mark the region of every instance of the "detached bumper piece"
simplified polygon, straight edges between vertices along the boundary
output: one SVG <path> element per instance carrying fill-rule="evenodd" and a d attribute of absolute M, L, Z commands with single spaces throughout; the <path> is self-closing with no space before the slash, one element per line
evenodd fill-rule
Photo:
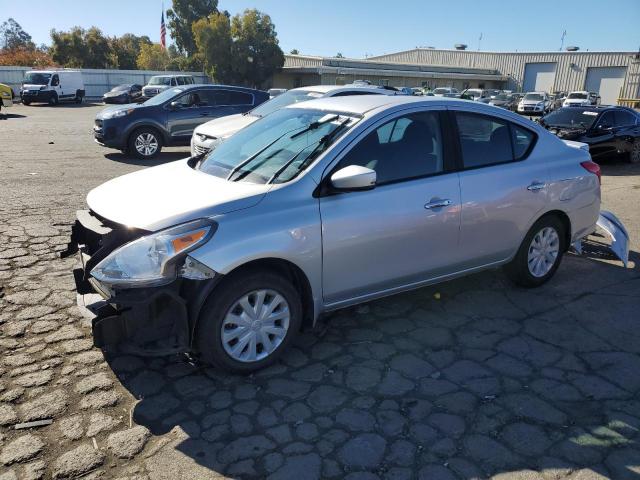
<path fill-rule="evenodd" d="M 629 246 L 629 236 L 628 232 L 621 221 L 616 215 L 609 211 L 601 211 L 596 225 L 611 238 L 611 244 L 608 248 L 617 258 L 621 260 L 625 268 L 628 268 Z M 571 244 L 578 254 L 582 254 L 582 239 Z"/>
<path fill-rule="evenodd" d="M 78 296 L 78 305 L 86 318 L 90 319 L 95 347 L 108 348 L 118 345 L 119 350 L 144 355 L 162 355 L 189 351 L 194 323 L 189 319 L 197 318 L 200 307 L 216 282 L 216 279 L 201 281 L 178 279 L 169 284 L 151 288 L 117 289 L 102 285 L 90 275 L 90 271 L 116 248 L 149 232 L 129 228 L 107 221 L 88 211 L 78 211 L 67 250 L 61 253 L 62 258 L 78 254 L 82 266 L 73 270 Z"/>

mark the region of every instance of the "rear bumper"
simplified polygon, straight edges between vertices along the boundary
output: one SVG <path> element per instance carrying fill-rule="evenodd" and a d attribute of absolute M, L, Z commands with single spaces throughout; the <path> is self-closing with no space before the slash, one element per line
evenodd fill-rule
<path fill-rule="evenodd" d="M 89 274 L 93 267 L 118 247 L 148 232 L 128 229 L 122 226 L 108 223 L 88 211 L 79 211 L 67 250 L 60 255 L 66 257 L 77 254 L 81 265 L 73 271 L 77 293 L 77 303 L 83 315 L 91 325 L 95 347 L 106 348 L 119 345 L 121 349 L 141 354 L 164 354 L 190 351 L 194 329 L 201 307 L 219 280 L 219 276 L 209 280 L 191 280 L 179 278 L 169 284 L 156 287 L 144 288 L 117 289 L 101 284 Z"/>

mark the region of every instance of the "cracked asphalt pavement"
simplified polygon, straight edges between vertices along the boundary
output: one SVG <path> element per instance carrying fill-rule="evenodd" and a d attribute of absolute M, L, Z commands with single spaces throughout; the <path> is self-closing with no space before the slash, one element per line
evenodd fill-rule
<path fill-rule="evenodd" d="M 152 358 L 104 353 L 92 347 L 90 332 L 76 308 L 72 274 L 75 258 L 60 260 L 56 254 L 65 247 L 76 210 L 83 208 L 86 192 L 110 178 L 149 166 L 93 144 L 91 133 L 93 118 L 101 106 L 14 106 L 0 116 L 0 480 L 53 478 L 184 479 L 235 478 L 305 479 L 561 479 L 640 479 L 640 260 L 640 168 L 615 159 L 603 165 L 603 206 L 619 215 L 632 235 L 630 268 L 625 269 L 602 249 L 598 237 L 586 246 L 584 256 L 567 255 L 553 281 L 536 290 L 522 290 L 509 283 L 500 271 L 492 271 L 343 310 L 324 318 L 315 330 L 304 333 L 280 363 L 249 377 L 236 376 L 192 363 L 182 356 Z M 187 148 L 170 148 L 155 163 L 186 157 Z M 43 425 L 15 430 L 15 424 L 51 419 Z"/>

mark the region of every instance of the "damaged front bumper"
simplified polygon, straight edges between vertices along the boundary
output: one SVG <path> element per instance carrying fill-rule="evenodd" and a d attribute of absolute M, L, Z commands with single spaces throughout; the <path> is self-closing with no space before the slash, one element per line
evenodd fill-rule
<path fill-rule="evenodd" d="M 204 281 L 178 277 L 171 283 L 155 287 L 121 289 L 102 284 L 90 275 L 92 269 L 118 247 L 149 233 L 143 230 L 131 229 L 104 219 L 91 211 L 77 211 L 77 219 L 72 228 L 71 238 L 66 251 L 61 253 L 61 258 L 77 254 L 82 265 L 73 272 L 77 290 L 78 304 L 84 316 L 90 319 L 95 347 L 108 348 L 117 345 L 122 350 L 143 354 L 156 354 L 160 355 L 190 351 L 196 322 L 202 305 L 219 280 L 219 274 Z"/>
<path fill-rule="evenodd" d="M 625 268 L 628 268 L 629 248 L 629 234 L 621 221 L 616 215 L 609 211 L 601 211 L 598 219 L 596 225 L 611 238 L 611 244 L 608 249 L 614 253 L 617 258 L 621 260 Z M 575 251 L 580 254 L 582 253 L 582 238 L 571 244 Z"/>

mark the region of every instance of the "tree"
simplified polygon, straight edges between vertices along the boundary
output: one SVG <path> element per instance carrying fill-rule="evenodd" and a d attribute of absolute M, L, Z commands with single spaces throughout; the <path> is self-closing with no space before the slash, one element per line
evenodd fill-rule
<path fill-rule="evenodd" d="M 292 49 L 289 53 L 292 55 L 299 55 L 299 51 L 298 50 L 294 48 L 295 49 Z"/>
<path fill-rule="evenodd" d="M 116 68 L 123 69 L 137 69 L 137 59 L 143 45 L 151 45 L 152 43 L 148 36 L 138 36 L 128 33 L 120 37 L 115 37 L 110 40 L 113 58 L 113 63 Z"/>
<path fill-rule="evenodd" d="M 27 49 L 31 50 L 35 49 L 35 45 L 32 41 L 32 37 L 27 32 L 23 30 L 19 23 L 12 18 L 10 18 L 0 25 L 0 49 L 6 50 L 23 49 Z"/>
<path fill-rule="evenodd" d="M 227 15 L 219 13 L 213 14 L 194 23 L 193 32 L 197 49 L 210 76 L 223 83 L 236 83 L 259 87 L 277 70 L 284 65 L 284 55 L 279 46 L 274 26 L 269 16 L 254 9 L 248 9 L 241 15 L 236 15 L 230 20 Z"/>
<path fill-rule="evenodd" d="M 166 70 L 170 63 L 171 59 L 167 50 L 163 48 L 160 43 L 155 43 L 151 44 L 142 44 L 141 47 L 140 52 L 137 58 L 137 64 L 138 68 L 146 70 Z"/>
<path fill-rule="evenodd" d="M 228 16 L 220 13 L 214 13 L 206 17 L 199 20 L 193 24 L 193 34 L 198 54 L 202 57 L 204 65 L 210 77 L 221 83 L 233 83 L 232 54 L 232 50 L 231 25 Z"/>
<path fill-rule="evenodd" d="M 15 66 L 24 66 L 42 68 L 44 67 L 55 66 L 55 63 L 46 51 L 39 49 L 19 48 L 0 50 L 0 65 Z"/>
<path fill-rule="evenodd" d="M 340 52 L 338 52 L 335 56 L 334 58 L 344 58 L 343 54 Z"/>
<path fill-rule="evenodd" d="M 114 59 L 109 39 L 102 34 L 101 30 L 96 27 L 92 27 L 87 30 L 77 26 L 67 32 L 61 31 L 51 30 L 52 45 L 50 51 L 51 56 L 53 60 L 66 67 L 85 68 L 109 68 L 114 66 Z"/>
<path fill-rule="evenodd" d="M 197 50 L 192 27 L 195 22 L 210 15 L 218 13 L 218 0 L 172 0 L 173 8 L 167 11 L 168 27 L 178 49 L 182 53 L 191 56 L 195 54 Z"/>

